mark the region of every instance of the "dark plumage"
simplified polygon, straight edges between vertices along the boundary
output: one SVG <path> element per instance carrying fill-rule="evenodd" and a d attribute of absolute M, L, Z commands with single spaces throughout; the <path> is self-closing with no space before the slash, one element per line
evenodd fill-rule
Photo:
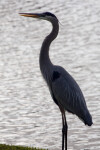
<path fill-rule="evenodd" d="M 52 82 L 53 82 L 59 78 L 60 78 L 60 73 L 56 71 L 54 71 L 52 77 Z"/>
<path fill-rule="evenodd" d="M 40 69 L 43 76 L 48 86 L 52 97 L 54 101 L 58 106 L 61 112 L 62 116 L 63 131 L 62 136 L 62 150 L 64 150 L 64 142 L 65 144 L 65 150 L 67 150 L 67 128 L 68 128 L 66 120 L 65 112 L 66 110 L 71 113 L 77 115 L 86 125 L 91 126 L 92 124 L 92 118 L 88 110 L 84 97 L 80 88 L 76 82 L 70 74 L 63 68 L 62 67 L 53 65 L 49 57 L 49 47 L 51 43 L 57 36 L 59 29 L 59 25 L 57 17 L 53 14 L 49 12 L 44 12 L 46 13 L 36 14 L 38 13 L 33 14 L 29 13 L 21 13 L 22 16 L 30 17 L 47 20 L 47 21 L 51 22 L 51 23 L 53 27 L 51 33 L 47 36 L 43 42 L 41 49 L 39 63 L 40 61 Z"/>

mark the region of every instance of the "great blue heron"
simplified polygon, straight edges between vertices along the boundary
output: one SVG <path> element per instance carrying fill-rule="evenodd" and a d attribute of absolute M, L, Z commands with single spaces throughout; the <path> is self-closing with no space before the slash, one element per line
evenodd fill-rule
<path fill-rule="evenodd" d="M 62 150 L 67 150 L 67 132 L 68 128 L 66 120 L 65 112 L 66 110 L 71 113 L 74 114 L 75 114 L 83 121 L 85 125 L 91 126 L 92 124 L 92 118 L 88 110 L 84 97 L 80 88 L 76 82 L 73 78 L 63 67 L 59 66 L 53 65 L 49 57 L 49 47 L 52 41 L 57 37 L 59 29 L 59 22 L 56 16 L 53 14 L 49 12 L 44 12 L 46 13 L 20 13 L 21 16 L 30 17 L 46 20 L 50 22 L 52 22 L 51 23 L 53 27 L 51 32 L 44 40 L 41 49 L 39 62 L 40 64 L 40 69 L 45 80 L 48 86 L 52 97 L 54 101 L 58 106 L 61 112 L 62 116 Z"/>

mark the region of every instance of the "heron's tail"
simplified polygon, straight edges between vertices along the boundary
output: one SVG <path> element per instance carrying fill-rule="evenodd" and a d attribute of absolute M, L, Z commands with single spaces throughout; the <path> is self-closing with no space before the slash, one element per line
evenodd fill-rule
<path fill-rule="evenodd" d="M 90 111 L 88 111 L 85 116 L 85 124 L 89 126 L 91 126 L 93 124 L 92 119 L 92 117 L 90 113 L 88 112 Z"/>
<path fill-rule="evenodd" d="M 85 125 L 91 126 L 93 124 L 92 119 L 92 117 L 88 110 L 85 110 L 84 114 L 80 117 L 79 118 L 83 121 Z"/>

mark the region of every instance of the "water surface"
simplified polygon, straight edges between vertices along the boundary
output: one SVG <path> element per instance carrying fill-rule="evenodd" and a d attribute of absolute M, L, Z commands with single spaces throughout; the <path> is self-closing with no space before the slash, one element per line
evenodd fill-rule
<path fill-rule="evenodd" d="M 69 128 L 68 135 L 68 150 L 100 150 L 100 0 L 95 0 L 88 1 L 76 0 L 71 1 L 60 0 L 50 1 L 52 0 L 44 1 L 45 0 L 37 1 L 29 0 L 25 1 L 23 0 L 19 1 L 9 0 L 0 0 L 0 138 L 0 143 L 19 145 L 24 145 L 48 148 L 51 150 L 61 150 L 61 115 L 58 108 L 54 103 L 50 95 L 47 87 L 41 75 L 38 62 L 41 44 L 44 38 L 51 30 L 51 24 L 45 21 L 40 21 L 30 18 L 26 18 L 19 16 L 18 12 L 39 12 L 50 11 L 56 14 L 62 25 L 60 25 L 60 31 L 58 36 L 51 46 L 50 56 L 53 63 L 63 66 L 76 80 L 80 86 L 85 96 L 88 107 L 93 117 L 93 121 L 94 123 L 92 127 L 85 126 L 77 117 L 72 115 L 73 114 L 66 113 Z"/>

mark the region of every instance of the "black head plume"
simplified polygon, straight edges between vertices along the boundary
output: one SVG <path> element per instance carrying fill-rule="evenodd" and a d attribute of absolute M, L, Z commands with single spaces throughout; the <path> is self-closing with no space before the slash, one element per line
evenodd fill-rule
<path fill-rule="evenodd" d="M 46 12 L 42 14 L 46 16 L 50 16 L 56 18 L 57 18 L 55 15 L 49 12 Z"/>

